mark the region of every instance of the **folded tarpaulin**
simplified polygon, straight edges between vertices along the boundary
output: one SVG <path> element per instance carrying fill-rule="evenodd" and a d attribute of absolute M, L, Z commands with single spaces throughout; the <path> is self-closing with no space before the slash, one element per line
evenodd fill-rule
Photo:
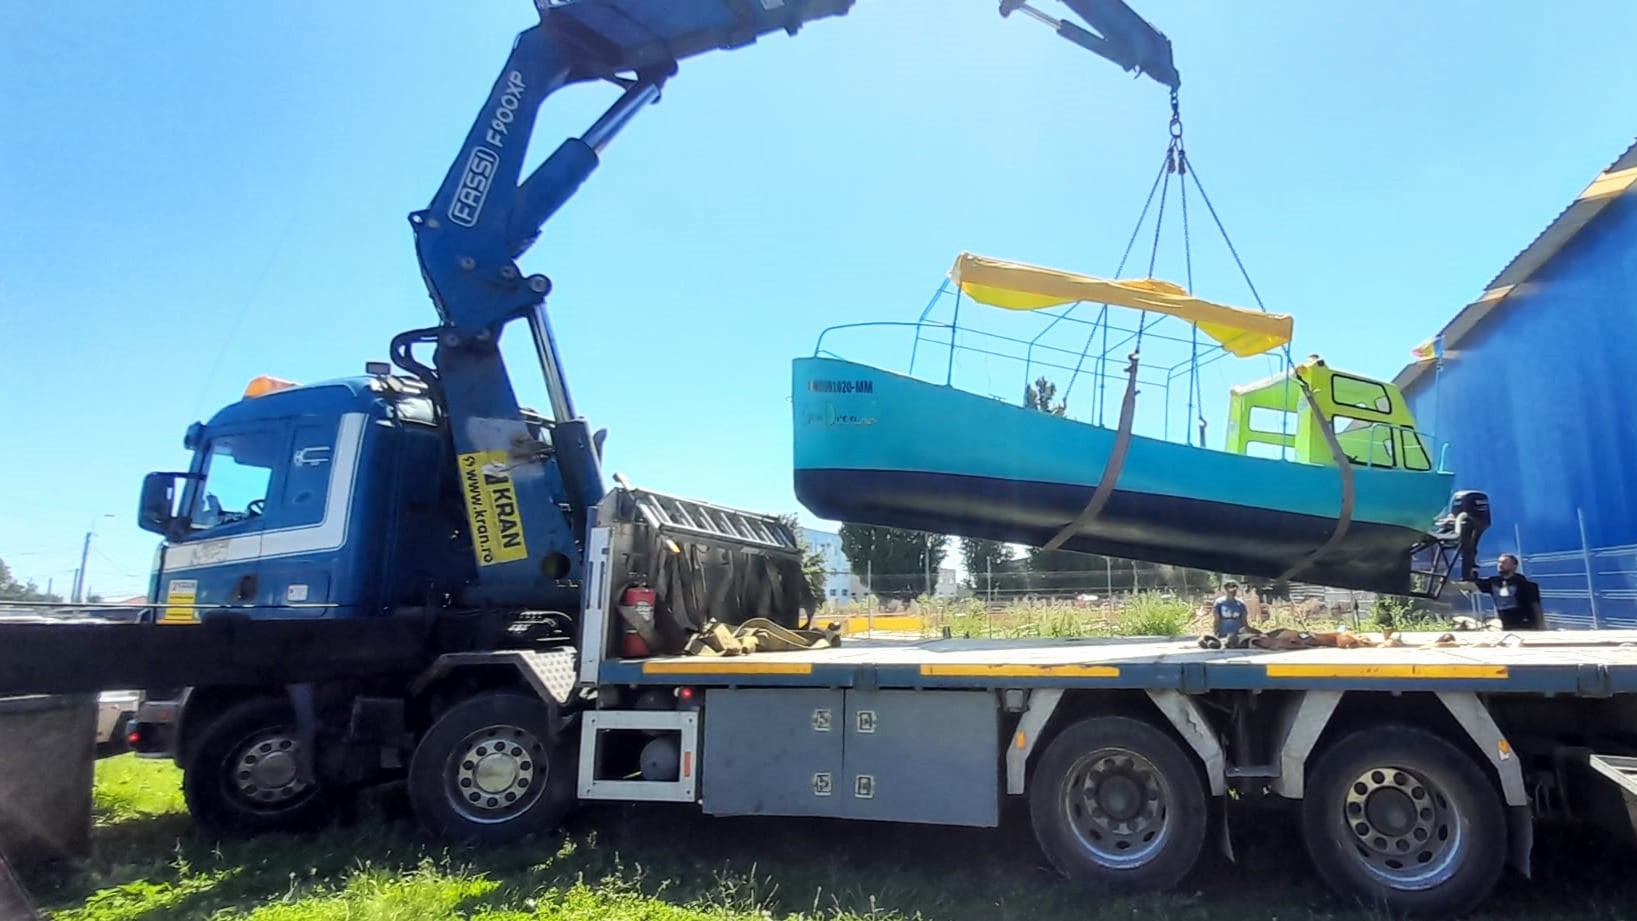
<path fill-rule="evenodd" d="M 1242 357 L 1264 353 L 1290 342 L 1294 323 L 1290 316 L 1223 305 L 1197 298 L 1176 284 L 1158 279 L 1107 280 L 1055 269 L 961 253 L 948 274 L 967 295 L 984 304 L 1011 310 L 1034 310 L 1075 302 L 1100 303 L 1168 314 L 1188 321 L 1231 353 Z"/>

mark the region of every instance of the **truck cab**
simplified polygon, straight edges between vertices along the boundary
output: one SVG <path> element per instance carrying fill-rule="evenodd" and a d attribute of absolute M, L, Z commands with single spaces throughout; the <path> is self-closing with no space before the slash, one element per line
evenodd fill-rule
<path fill-rule="evenodd" d="M 219 615 L 289 618 L 345 618 L 389 615 L 395 606 L 427 603 L 430 595 L 452 595 L 472 576 L 442 419 L 424 385 L 414 379 L 382 373 L 302 385 L 264 375 L 250 381 L 241 399 L 187 430 L 183 445 L 193 453 L 186 473 L 149 473 L 142 486 L 139 525 L 164 537 L 156 557 L 149 598 L 161 623 L 189 623 Z"/>

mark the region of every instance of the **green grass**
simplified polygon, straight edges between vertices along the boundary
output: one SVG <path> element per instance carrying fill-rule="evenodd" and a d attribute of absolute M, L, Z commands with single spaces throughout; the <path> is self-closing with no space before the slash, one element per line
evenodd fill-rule
<path fill-rule="evenodd" d="M 98 764 L 96 856 L 79 871 L 28 880 L 37 902 L 58 921 L 509 921 L 540 918 L 567 921 L 970 921 L 1142 919 L 1249 921 L 1380 917 L 1333 897 L 1313 881 L 1286 817 L 1235 821 L 1237 866 L 1214 856 L 1175 894 L 1125 898 L 1066 883 L 1044 870 L 1024 820 L 1010 814 L 1000 830 L 955 829 L 782 819 L 713 819 L 681 806 L 591 805 L 577 812 L 565 834 L 531 844 L 489 850 L 446 848 L 424 837 L 405 814 L 401 796 L 391 791 L 366 798 L 353 820 L 307 837 L 274 836 L 217 845 L 196 835 L 181 806 L 174 767 L 126 755 Z M 1637 898 L 1626 851 L 1580 836 L 1543 834 L 1537 841 L 1537 882 L 1508 879 L 1490 903 L 1489 919 L 1630 917 Z"/>
<path fill-rule="evenodd" d="M 980 598 L 922 599 L 914 607 L 925 618 L 924 637 L 940 636 L 946 628 L 953 637 L 1002 639 L 1125 636 L 1190 637 L 1210 629 L 1210 619 L 1200 599 L 1181 598 L 1154 591 L 1145 591 L 1124 597 L 1109 607 L 1101 603 L 1078 604 L 1053 600 L 1015 600 L 992 611 Z M 1404 632 L 1442 632 L 1451 628 L 1450 619 L 1417 607 L 1410 599 L 1383 598 L 1354 618 L 1353 612 L 1335 612 L 1313 602 L 1297 605 L 1286 602 L 1269 605 L 1267 621 L 1252 620 L 1259 629 L 1289 628 L 1312 631 L 1332 631 L 1340 624 L 1364 633 L 1379 634 L 1386 626 Z M 819 620 L 844 612 L 822 612 Z"/>

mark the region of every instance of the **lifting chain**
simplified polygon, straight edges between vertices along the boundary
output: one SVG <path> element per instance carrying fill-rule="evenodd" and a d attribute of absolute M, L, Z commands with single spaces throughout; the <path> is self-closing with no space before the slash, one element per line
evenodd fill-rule
<path fill-rule="evenodd" d="M 1180 175 L 1187 173 L 1187 161 L 1183 143 L 1183 129 L 1180 115 L 1179 94 L 1176 89 L 1171 89 L 1170 98 L 1171 115 L 1169 124 L 1170 142 L 1168 150 L 1168 171 Z"/>

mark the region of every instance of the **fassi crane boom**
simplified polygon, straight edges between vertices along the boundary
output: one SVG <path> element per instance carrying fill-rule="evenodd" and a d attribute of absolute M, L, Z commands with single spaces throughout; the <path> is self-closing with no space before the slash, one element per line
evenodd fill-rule
<path fill-rule="evenodd" d="M 477 582 L 461 601 L 481 605 L 575 605 L 587 514 L 602 498 L 601 439 L 576 412 L 544 304 L 552 284 L 544 275 L 524 275 L 515 261 L 535 242 L 543 227 L 598 165 L 600 152 L 643 106 L 655 101 L 681 59 L 709 51 L 739 47 L 779 28 L 793 35 L 808 21 L 847 14 L 855 0 L 536 0 L 541 23 L 522 32 L 431 205 L 410 215 L 422 274 L 441 321 L 436 327 L 403 333 L 393 341 L 393 362 L 428 382 L 450 419 L 479 565 Z M 1148 75 L 1175 91 L 1179 83 L 1168 40 L 1118 0 L 1063 0 L 1102 35 L 1046 15 L 1018 0 L 1004 0 L 1001 15 L 1019 11 L 1048 23 L 1057 33 L 1127 69 Z M 569 84 L 606 79 L 625 91 L 581 137 L 566 139 L 527 179 L 520 176 L 537 111 L 550 95 Z M 533 335 L 550 402 L 551 420 L 524 417 L 497 345 L 506 324 L 525 319 Z M 432 368 L 415 358 L 414 346 L 434 344 Z M 541 574 L 558 586 L 542 598 Z"/>

